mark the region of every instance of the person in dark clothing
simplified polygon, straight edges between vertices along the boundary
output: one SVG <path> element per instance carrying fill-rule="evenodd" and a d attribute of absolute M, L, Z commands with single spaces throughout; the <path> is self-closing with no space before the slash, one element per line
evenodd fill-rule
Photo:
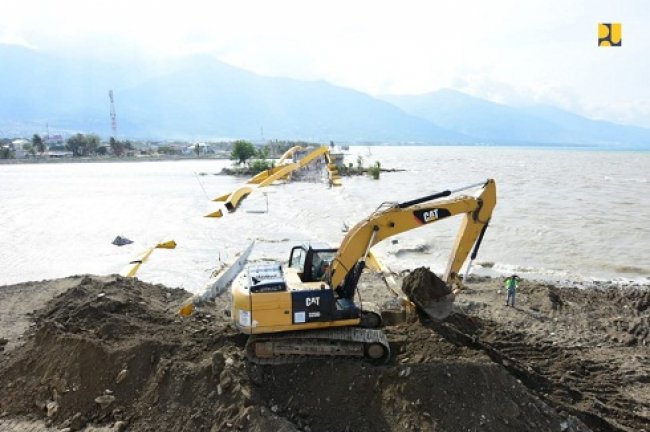
<path fill-rule="evenodd" d="M 564 303 L 561 298 L 558 288 L 550 288 L 548 294 L 549 300 L 551 304 L 551 316 L 554 317 L 557 313 L 562 311 Z"/>

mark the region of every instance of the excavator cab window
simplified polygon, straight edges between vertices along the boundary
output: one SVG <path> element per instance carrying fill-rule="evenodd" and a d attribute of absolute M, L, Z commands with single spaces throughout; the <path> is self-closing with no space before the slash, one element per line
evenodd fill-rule
<path fill-rule="evenodd" d="M 321 281 L 323 277 L 328 271 L 334 257 L 338 249 L 314 249 L 310 247 L 306 250 L 304 246 L 297 246 L 292 248 L 289 260 L 289 267 L 297 269 L 299 273 L 302 282 L 310 282 Z"/>
<path fill-rule="evenodd" d="M 289 261 L 289 267 L 297 269 L 302 273 L 304 268 L 305 259 L 307 254 L 306 250 L 301 246 L 297 246 L 292 248 Z"/>
<path fill-rule="evenodd" d="M 329 271 L 332 261 L 335 255 L 336 251 L 320 250 L 322 251 L 314 251 L 312 256 L 311 267 L 311 276 L 314 281 L 319 281 L 323 279 Z"/>

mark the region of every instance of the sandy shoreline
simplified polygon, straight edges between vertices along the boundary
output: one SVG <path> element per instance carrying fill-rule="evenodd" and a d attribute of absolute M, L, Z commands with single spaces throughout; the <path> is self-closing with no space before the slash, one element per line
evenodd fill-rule
<path fill-rule="evenodd" d="M 59 430 L 64 428 L 94 430 L 184 430 L 322 431 L 331 430 L 480 430 L 506 431 L 527 430 L 620 431 L 645 430 L 650 422 L 649 293 L 643 289 L 610 286 L 590 291 L 572 288 L 560 289 L 565 309 L 552 318 L 548 292 L 553 285 L 523 280 L 515 308 L 505 307 L 500 279 L 475 278 L 457 301 L 457 313 L 441 324 L 421 317 L 385 329 L 394 355 L 385 366 L 373 366 L 354 360 L 310 361 L 298 366 L 253 367 L 243 357 L 244 338 L 228 325 L 228 298 L 218 298 L 186 321 L 173 314 L 189 293 L 120 277 L 74 277 L 0 287 L 0 337 L 7 340 L 0 362 L 0 430 Z M 385 302 L 393 298 L 378 275 L 364 275 L 360 288 L 364 301 Z M 356 408 L 332 418 L 330 414 L 343 401 Z M 103 395 L 111 402 L 106 410 L 94 400 Z M 126 378 L 116 378 L 125 370 Z"/>

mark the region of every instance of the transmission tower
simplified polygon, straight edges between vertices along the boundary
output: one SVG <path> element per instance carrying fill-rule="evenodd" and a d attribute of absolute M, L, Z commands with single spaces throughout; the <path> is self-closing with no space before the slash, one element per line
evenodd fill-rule
<path fill-rule="evenodd" d="M 111 125 L 113 138 L 117 139 L 117 128 L 116 113 L 114 104 L 114 100 L 113 91 L 109 89 L 110 109 Z"/>

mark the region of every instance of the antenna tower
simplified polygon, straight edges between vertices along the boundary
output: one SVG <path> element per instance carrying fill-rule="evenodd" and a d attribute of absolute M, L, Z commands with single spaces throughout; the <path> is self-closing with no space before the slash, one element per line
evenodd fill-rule
<path fill-rule="evenodd" d="M 117 128 L 116 113 L 114 104 L 114 100 L 113 91 L 109 89 L 110 109 L 111 125 L 113 138 L 117 138 Z"/>

